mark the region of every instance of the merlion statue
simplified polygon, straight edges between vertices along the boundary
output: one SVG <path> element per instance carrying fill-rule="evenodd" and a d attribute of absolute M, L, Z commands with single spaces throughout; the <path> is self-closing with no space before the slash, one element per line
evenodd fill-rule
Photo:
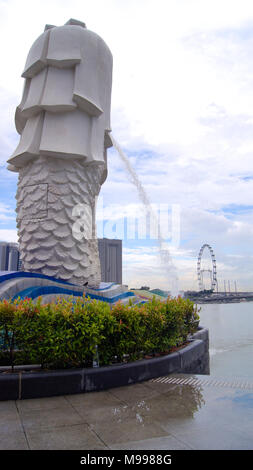
<path fill-rule="evenodd" d="M 10 170 L 19 172 L 17 196 L 17 224 L 23 270 L 57 277 L 72 283 L 83 285 L 88 282 L 92 286 L 99 285 L 101 279 L 95 220 L 96 200 L 101 187 L 107 176 L 107 148 L 112 146 L 110 135 L 110 111 L 112 72 L 112 55 L 104 41 L 96 34 L 87 29 L 84 23 L 71 19 L 63 26 L 58 27 L 46 25 L 44 33 L 35 41 L 29 52 L 23 74 L 25 82 L 22 100 L 16 110 L 15 120 L 16 128 L 21 137 L 16 150 L 8 161 Z M 73 231 L 78 215 L 82 216 L 79 233 Z"/>

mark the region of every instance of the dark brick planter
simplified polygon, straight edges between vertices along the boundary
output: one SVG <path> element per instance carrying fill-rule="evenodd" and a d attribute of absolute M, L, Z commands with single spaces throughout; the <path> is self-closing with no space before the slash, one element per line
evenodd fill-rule
<path fill-rule="evenodd" d="M 191 341 L 188 345 L 177 352 L 156 358 L 140 360 L 135 362 L 91 369 L 79 369 L 33 372 L 22 371 L 9 374 L 0 374 L 0 400 L 7 400 L 44 397 L 80 393 L 97 391 L 130 384 L 143 381 L 177 372 L 197 374 L 209 374 L 209 339 L 208 330 L 203 328 L 199 328 L 198 332 L 194 334 Z"/>

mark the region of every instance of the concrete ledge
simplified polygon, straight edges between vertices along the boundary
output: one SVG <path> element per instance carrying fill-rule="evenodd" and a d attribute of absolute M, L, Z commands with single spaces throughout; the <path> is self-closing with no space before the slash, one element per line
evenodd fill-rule
<path fill-rule="evenodd" d="M 178 372 L 186 373 L 205 374 L 209 373 L 208 329 L 199 328 L 198 332 L 192 336 L 190 344 L 177 352 L 151 359 L 145 359 L 129 363 L 90 369 L 74 369 L 36 372 L 30 371 L 18 371 L 11 374 L 0 374 L 0 400 L 7 400 L 44 397 L 98 391 L 144 381 Z"/>

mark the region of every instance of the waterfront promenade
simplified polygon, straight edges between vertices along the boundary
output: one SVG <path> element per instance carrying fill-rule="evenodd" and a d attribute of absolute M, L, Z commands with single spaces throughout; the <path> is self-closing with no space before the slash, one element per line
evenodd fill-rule
<path fill-rule="evenodd" d="M 253 450 L 253 380 L 194 375 L 175 374 L 164 378 L 100 392 L 35 399 L 0 402 L 0 450 L 104 450 L 108 449 L 167 450 L 220 450 Z"/>

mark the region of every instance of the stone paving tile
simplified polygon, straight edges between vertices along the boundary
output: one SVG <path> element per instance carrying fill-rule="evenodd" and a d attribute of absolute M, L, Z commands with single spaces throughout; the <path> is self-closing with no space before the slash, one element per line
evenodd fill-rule
<path fill-rule="evenodd" d="M 109 392 L 98 392 L 93 395 L 92 393 L 73 395 L 66 396 L 66 398 L 69 403 L 82 418 L 83 422 L 94 425 L 94 426 L 102 422 L 111 423 L 120 422 L 125 419 L 135 415 L 127 405 Z"/>
<path fill-rule="evenodd" d="M 148 388 L 151 390 L 152 390 L 158 394 L 160 394 L 168 392 L 168 390 L 173 390 L 174 388 L 180 386 L 178 385 L 165 383 L 151 382 L 150 381 L 146 383 Z"/>
<path fill-rule="evenodd" d="M 196 450 L 253 450 L 253 439 L 246 435 L 245 436 L 239 431 L 233 430 L 228 426 L 212 426 L 210 423 L 204 427 L 200 426 L 199 428 L 180 430 L 182 431 L 174 430 L 173 432 L 173 436 L 192 448 Z"/>
<path fill-rule="evenodd" d="M 84 409 L 89 409 L 93 408 L 96 409 L 119 405 L 120 404 L 124 404 L 122 401 L 107 391 L 102 391 L 100 392 L 92 392 L 79 394 L 67 395 L 65 397 L 68 403 L 74 406 L 78 405 Z"/>
<path fill-rule="evenodd" d="M 105 399 L 105 405 L 100 404 L 99 406 L 96 406 L 96 402 L 88 406 L 87 402 L 77 401 L 72 406 L 76 411 L 82 418 L 84 422 L 89 424 L 95 427 L 101 425 L 101 423 L 110 423 L 111 426 L 124 421 L 130 418 L 135 418 L 136 413 L 132 411 L 131 407 L 119 401 L 111 396 L 112 400 L 110 404 Z"/>
<path fill-rule="evenodd" d="M 198 405 L 198 401 L 201 400 L 201 396 L 198 391 L 194 390 L 194 394 L 192 388 L 186 386 L 172 385 L 166 385 L 159 394 L 159 387 L 149 387 L 148 382 L 145 388 L 142 384 L 135 394 L 135 386 L 122 387 L 120 390 L 116 389 L 109 390 L 111 394 L 117 394 L 117 397 L 123 399 L 127 405 L 128 413 L 137 414 L 143 417 L 152 416 L 157 422 L 166 420 L 174 416 L 184 418 L 192 417 Z"/>
<path fill-rule="evenodd" d="M 120 443 L 121 444 L 110 445 L 110 449 L 115 450 L 151 450 L 149 449 L 156 450 L 168 450 L 168 452 L 171 450 L 191 450 L 192 448 L 174 437 L 170 435 L 169 436 L 150 439 L 132 441 Z"/>
<path fill-rule="evenodd" d="M 122 423 L 127 419 L 134 419 L 136 415 L 127 405 L 123 405 L 107 407 L 99 409 L 91 408 L 90 410 L 85 408 L 85 409 L 77 406 L 76 404 L 75 409 L 82 418 L 84 422 L 94 427 L 99 426 L 103 423 L 110 423 L 111 426 Z"/>
<path fill-rule="evenodd" d="M 142 384 L 136 384 L 123 387 L 119 387 L 112 389 L 109 390 L 109 393 L 128 404 L 132 404 L 137 402 L 142 401 L 148 398 L 156 397 L 160 394 L 159 390 L 156 390 L 151 388 L 146 385 L 141 383 Z"/>
<path fill-rule="evenodd" d="M 25 435 L 23 431 L 21 432 L 13 432 L 4 434 L 0 433 L 0 450 L 29 450 L 29 449 Z"/>
<path fill-rule="evenodd" d="M 0 401 L 0 417 L 2 413 L 2 412 L 6 412 L 8 411 L 12 412 L 12 411 L 16 412 L 17 411 L 16 402 L 14 400 L 10 400 L 8 401 Z"/>
<path fill-rule="evenodd" d="M 27 433 L 27 437 L 31 450 L 99 450 L 108 449 L 108 448 L 86 424 L 79 424 L 77 425 L 70 425 L 44 430 L 29 430 Z"/>
<path fill-rule="evenodd" d="M 17 400 L 17 407 L 18 409 L 21 413 L 25 411 L 34 410 L 47 410 L 61 408 L 65 407 L 65 405 L 67 409 L 69 407 L 69 403 L 68 402 L 64 396 L 61 396 L 57 397 L 37 398 L 31 399 Z"/>
<path fill-rule="evenodd" d="M 95 424 L 91 423 L 90 426 L 96 433 L 108 446 L 136 440 L 142 440 L 155 437 L 164 437 L 168 435 L 168 433 L 162 429 L 160 425 L 154 422 L 152 419 L 148 418 L 143 419 L 141 416 L 137 415 L 135 417 L 127 418 L 123 420 L 119 421 L 115 421 L 112 423 L 102 420 L 99 423 L 98 420 Z"/>
<path fill-rule="evenodd" d="M 194 399 L 192 401 L 190 396 L 184 393 L 180 395 L 180 390 L 171 392 L 167 390 L 166 393 L 163 393 L 158 396 L 138 401 L 135 403 L 130 404 L 132 412 L 138 413 L 143 417 L 153 417 L 153 419 L 160 423 L 165 423 L 169 420 L 176 418 L 181 420 L 186 419 L 191 419 L 198 408 L 199 404 L 198 400 Z M 198 399 L 200 398 L 198 395 Z"/>
<path fill-rule="evenodd" d="M 6 410 L 2 407 L 1 406 L 0 415 L 0 435 L 4 434 L 8 434 L 16 432 L 21 432 L 23 431 L 21 422 L 20 417 L 15 406 L 15 408 L 10 406 L 8 403 L 7 406 Z M 15 405 L 15 401 L 14 404 Z"/>
<path fill-rule="evenodd" d="M 83 420 L 77 412 L 71 407 L 66 406 L 52 409 L 32 410 L 25 410 L 19 413 L 25 430 L 26 431 L 33 429 L 39 429 L 37 430 L 45 429 L 56 428 L 55 427 L 71 425 L 82 424 Z"/>

